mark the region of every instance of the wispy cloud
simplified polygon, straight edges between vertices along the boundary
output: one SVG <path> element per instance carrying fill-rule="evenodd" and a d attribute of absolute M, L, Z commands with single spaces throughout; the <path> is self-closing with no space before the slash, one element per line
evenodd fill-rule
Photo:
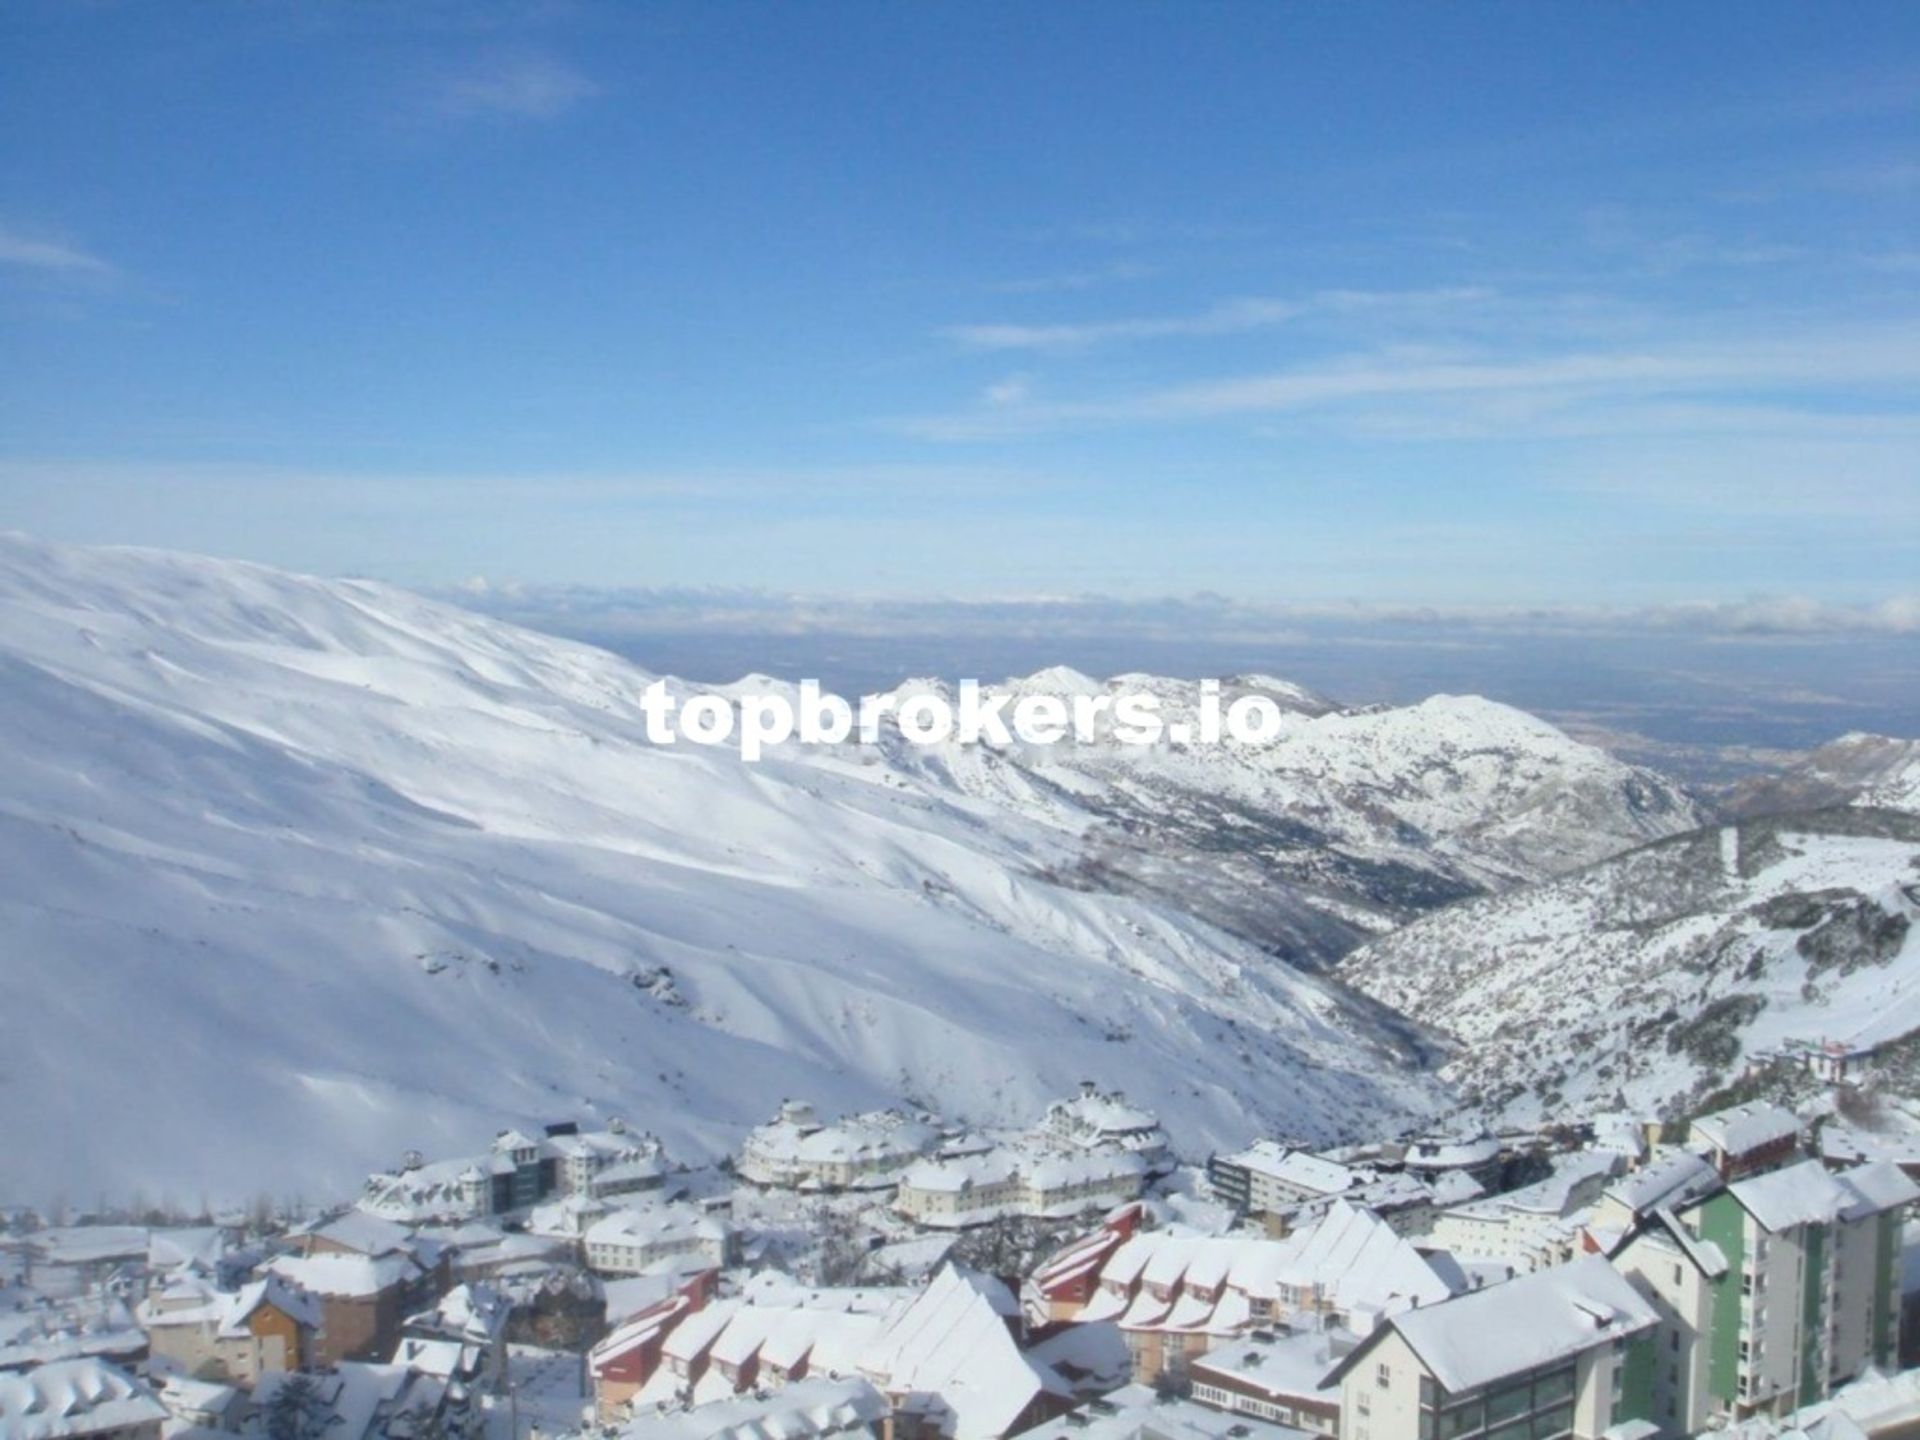
<path fill-rule="evenodd" d="M 969 349 L 1065 352 L 1114 343 L 1170 338 L 1223 336 L 1281 325 L 1311 313 L 1347 312 L 1386 308 L 1460 304 L 1490 298 L 1490 292 L 1476 287 L 1457 287 L 1439 290 L 1397 293 L 1350 290 L 1325 291 L 1302 299 L 1254 296 L 1226 300 L 1195 313 L 1071 323 L 987 323 L 950 326 L 939 333 Z"/>
<path fill-rule="evenodd" d="M 60 275 L 102 277 L 114 274 L 114 267 L 102 258 L 70 244 L 40 236 L 32 235 L 0 224 L 0 265 Z"/>
<path fill-rule="evenodd" d="M 1204 379 L 1101 398 L 1010 404 L 888 422 L 896 431 L 934 440 L 988 439 L 1075 429 L 1173 423 L 1337 409 L 1364 420 L 1368 408 L 1415 399 L 1528 401 L 1535 415 L 1551 406 L 1601 406 L 1631 399 L 1861 388 L 1909 390 L 1920 381 L 1920 326 L 1896 323 L 1841 332 L 1758 339 L 1728 337 L 1717 341 L 1651 343 L 1633 348 L 1575 350 L 1514 356 L 1450 352 L 1429 347 L 1391 347 L 1313 362 L 1286 369 Z"/>
<path fill-rule="evenodd" d="M 543 120 L 557 117 L 600 93 L 601 87 L 583 71 L 568 62 L 546 55 L 495 56 L 443 81 L 435 99 L 439 113 L 454 118 L 500 117 L 510 119 Z"/>
<path fill-rule="evenodd" d="M 1130 262 L 1118 262 L 1100 267 L 989 282 L 984 288 L 993 293 L 1015 295 L 1081 291 L 1111 284 L 1142 280 L 1151 277 L 1155 272 L 1151 266 Z"/>

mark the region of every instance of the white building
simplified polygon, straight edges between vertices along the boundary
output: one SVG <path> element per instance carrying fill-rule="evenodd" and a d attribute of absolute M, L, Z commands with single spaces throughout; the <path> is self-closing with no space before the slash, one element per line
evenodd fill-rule
<path fill-rule="evenodd" d="M 902 1175 L 893 1208 L 922 1226 L 939 1229 L 963 1228 L 1007 1217 L 1068 1218 L 1090 1212 L 1104 1212 L 1138 1197 L 1147 1179 L 1147 1160 L 1133 1151 L 1041 1151 L 1009 1147 L 970 1155 L 919 1160 Z"/>
<path fill-rule="evenodd" d="M 1127 1102 L 1120 1092 L 1103 1093 L 1091 1082 L 1084 1082 L 1079 1096 L 1050 1103 L 1035 1135 L 1057 1146 L 1091 1150 L 1119 1150 L 1138 1154 L 1145 1161 L 1150 1175 L 1170 1174 L 1176 1162 L 1166 1135 L 1154 1114 Z"/>
<path fill-rule="evenodd" d="M 590 1225 L 582 1239 L 583 1251 L 587 1267 L 602 1275 L 625 1276 L 722 1266 L 732 1262 L 733 1234 L 728 1224 L 693 1205 L 675 1202 L 644 1208 L 619 1209 Z"/>
<path fill-rule="evenodd" d="M 1645 1418 L 1658 1313 L 1633 1285 L 1602 1257 L 1590 1256 L 1437 1304 L 1394 1314 L 1344 1358 L 1330 1376 L 1341 1386 L 1341 1440 L 1472 1440 L 1504 1436 L 1598 1440 L 1617 1424 Z"/>
<path fill-rule="evenodd" d="M 660 1188 L 665 1176 L 665 1157 L 660 1142 L 653 1136 L 629 1131 L 622 1122 L 613 1121 L 605 1131 L 586 1132 L 571 1125 L 554 1125 L 538 1137 L 511 1128 L 500 1132 L 485 1154 L 431 1162 L 411 1153 L 397 1169 L 370 1174 L 356 1206 L 362 1211 L 400 1224 L 450 1223 L 520 1213 L 556 1195 L 613 1196 Z"/>
<path fill-rule="evenodd" d="M 1833 1388 L 1896 1359 L 1899 1323 L 1901 1228 L 1904 1212 L 1920 1195 L 1920 1187 L 1884 1161 L 1834 1175 L 1810 1159 L 1786 1168 L 1748 1176 L 1678 1211 L 1667 1210 L 1620 1249 L 1617 1262 L 1659 1303 L 1668 1332 L 1663 1339 L 1664 1386 L 1659 1421 L 1673 1433 L 1692 1433 L 1711 1417 L 1782 1416 L 1826 1398 Z"/>
<path fill-rule="evenodd" d="M 939 1146 L 942 1134 L 933 1124 L 890 1109 L 852 1116 L 830 1124 L 821 1123 L 810 1104 L 788 1100 L 773 1119 L 748 1134 L 738 1162 L 738 1172 L 745 1180 L 767 1187 L 829 1191 L 891 1188 L 907 1168 Z"/>
<path fill-rule="evenodd" d="M 1608 1182 L 1622 1162 L 1616 1153 L 1581 1151 L 1562 1157 L 1553 1175 L 1518 1190 L 1479 1199 L 1442 1210 L 1435 1216 L 1430 1233 L 1432 1241 L 1457 1255 L 1496 1260 L 1522 1273 L 1566 1263 L 1582 1250 L 1585 1227 Z"/>

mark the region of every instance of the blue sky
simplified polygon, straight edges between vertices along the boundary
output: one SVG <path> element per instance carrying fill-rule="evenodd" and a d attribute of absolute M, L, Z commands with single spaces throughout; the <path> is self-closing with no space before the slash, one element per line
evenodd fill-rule
<path fill-rule="evenodd" d="M 0 524 L 56 538 L 175 546 L 416 583 L 721 586 L 865 596 L 1228 595 L 1253 601 L 1432 607 L 1655 606 L 1791 595 L 1920 628 L 1920 490 L 1920 6 L 943 4 L 131 5 L 14 0 L 0 19 Z"/>

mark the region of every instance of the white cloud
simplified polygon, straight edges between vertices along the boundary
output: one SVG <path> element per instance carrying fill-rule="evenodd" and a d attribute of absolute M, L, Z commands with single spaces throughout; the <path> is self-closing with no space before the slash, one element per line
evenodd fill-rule
<path fill-rule="evenodd" d="M 536 55 L 496 57 L 444 82 L 438 97 L 438 108 L 445 114 L 460 118 L 487 116 L 536 120 L 553 118 L 600 93 L 600 86 L 577 67 L 553 57 Z"/>
<path fill-rule="evenodd" d="M 114 267 L 99 257 L 70 245 L 42 237 L 31 236 L 5 226 L 0 226 L 0 264 L 72 276 L 86 275 L 98 277 L 112 274 Z"/>
<path fill-rule="evenodd" d="M 1410 401 L 1444 407 L 1493 402 L 1506 408 L 1494 417 L 1504 426 L 1551 420 L 1547 429 L 1565 433 L 1573 420 L 1604 431 L 1622 429 L 1612 411 L 1624 402 L 1737 394 L 1748 409 L 1769 408 L 1758 398 L 1785 392 L 1814 393 L 1837 389 L 1910 390 L 1920 382 L 1920 324 L 1892 323 L 1802 336 L 1725 337 L 1712 341 L 1650 343 L 1633 348 L 1576 350 L 1509 356 L 1397 346 L 1288 368 L 1168 385 L 1115 396 L 1014 405 L 894 420 L 888 427 L 923 439 L 965 441 L 1091 428 L 1329 412 L 1360 434 L 1386 434 L 1403 422 Z"/>
<path fill-rule="evenodd" d="M 1070 323 L 982 323 L 946 327 L 940 334 L 970 349 L 1057 352 L 1081 350 L 1105 344 L 1158 339 L 1231 335 L 1282 325 L 1308 315 L 1425 310 L 1483 303 L 1495 298 L 1493 292 L 1480 287 L 1462 286 L 1416 291 L 1325 290 L 1300 299 L 1253 296 L 1230 299 L 1191 314 Z"/>
<path fill-rule="evenodd" d="M 1228 301 L 1196 315 L 1133 319 L 1075 324 L 976 324 L 951 327 L 942 333 L 971 349 L 1057 351 L 1080 349 L 1109 342 L 1187 336 L 1205 336 L 1235 333 L 1283 323 L 1301 313 L 1297 303 L 1254 297 Z"/>

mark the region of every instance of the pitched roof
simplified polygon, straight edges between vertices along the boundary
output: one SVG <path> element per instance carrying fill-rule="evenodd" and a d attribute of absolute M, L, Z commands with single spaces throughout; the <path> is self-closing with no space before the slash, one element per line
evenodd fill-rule
<path fill-rule="evenodd" d="M 869 1432 L 887 1417 L 889 1406 L 870 1383 L 856 1377 L 846 1379 L 806 1378 L 764 1396 L 741 1396 L 671 1413 L 637 1416 L 620 1433 L 631 1440 L 768 1440 L 805 1440 L 857 1430 Z"/>
<path fill-rule="evenodd" d="M 1389 1329 L 1401 1336 L 1435 1379 L 1450 1392 L 1459 1393 L 1517 1373 L 1568 1358 L 1593 1347 L 1654 1326 L 1659 1318 L 1652 1306 L 1603 1256 L 1587 1256 L 1565 1265 L 1541 1270 L 1439 1304 L 1395 1315 L 1340 1363 L 1334 1377 L 1346 1375 Z"/>
<path fill-rule="evenodd" d="M 53 1440 L 164 1420 L 169 1413 L 148 1388 L 121 1369 L 92 1357 L 48 1363 L 27 1371 L 0 1374 L 0 1434 L 11 1440 Z"/>
<path fill-rule="evenodd" d="M 949 1440 L 998 1440 L 1040 1393 L 1062 1387 L 1056 1376 L 1043 1375 L 1020 1350 L 1005 1320 L 1013 1301 L 997 1280 L 948 1264 L 919 1296 L 892 1316 L 861 1360 L 861 1369 L 898 1401 L 898 1408 L 934 1418 Z"/>

